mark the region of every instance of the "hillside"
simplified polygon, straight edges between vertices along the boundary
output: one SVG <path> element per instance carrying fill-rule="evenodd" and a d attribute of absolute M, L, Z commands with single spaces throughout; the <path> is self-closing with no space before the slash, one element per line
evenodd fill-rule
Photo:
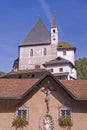
<path fill-rule="evenodd" d="M 77 78 L 80 79 L 87 79 L 87 58 L 81 58 L 77 60 L 76 60 L 75 64 L 76 62 L 77 74 Z"/>
<path fill-rule="evenodd" d="M 5 72 L 0 71 L 0 75 L 1 77 L 4 73 Z"/>

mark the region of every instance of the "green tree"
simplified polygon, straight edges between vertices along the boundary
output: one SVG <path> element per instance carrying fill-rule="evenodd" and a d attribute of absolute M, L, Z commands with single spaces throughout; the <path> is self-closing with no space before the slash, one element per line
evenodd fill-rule
<path fill-rule="evenodd" d="M 77 60 L 76 59 L 75 65 L 76 63 L 77 73 L 77 78 L 80 79 L 87 79 L 87 58 L 81 58 Z"/>

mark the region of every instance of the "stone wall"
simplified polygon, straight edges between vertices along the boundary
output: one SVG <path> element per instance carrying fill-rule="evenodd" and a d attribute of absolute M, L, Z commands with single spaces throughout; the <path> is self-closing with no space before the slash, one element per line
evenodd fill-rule
<path fill-rule="evenodd" d="M 25 47 L 20 47 L 19 54 L 19 68 L 20 70 L 25 69 L 35 69 L 36 64 L 37 65 L 40 65 L 41 68 L 45 68 L 41 65 L 43 64 L 47 61 L 49 61 L 57 57 L 57 49 L 55 45 L 42 45 L 44 46 L 39 46 Z M 45 47 L 47 51 L 47 53 L 45 56 L 43 53 Z M 30 52 L 31 48 L 33 51 L 33 56 L 30 56 Z"/>

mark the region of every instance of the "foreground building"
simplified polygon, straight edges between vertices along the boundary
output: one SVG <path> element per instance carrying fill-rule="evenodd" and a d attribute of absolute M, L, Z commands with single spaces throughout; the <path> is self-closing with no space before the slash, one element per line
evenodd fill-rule
<path fill-rule="evenodd" d="M 13 120 L 20 117 L 25 118 L 28 123 L 23 129 L 26 130 L 58 130 L 71 129 L 71 130 L 75 129 L 76 130 L 87 130 L 87 80 L 57 80 L 51 73 L 47 72 L 43 75 L 43 76 L 38 79 L 0 79 L 0 130 L 15 130 L 15 128 L 12 124 Z M 63 126 L 63 124 L 60 124 L 60 120 L 62 117 L 66 117 L 66 119 L 70 119 L 69 125 L 67 126 Z"/>

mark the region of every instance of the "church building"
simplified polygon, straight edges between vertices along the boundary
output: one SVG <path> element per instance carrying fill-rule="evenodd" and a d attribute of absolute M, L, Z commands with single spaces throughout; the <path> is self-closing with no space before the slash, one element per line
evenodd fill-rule
<path fill-rule="evenodd" d="M 18 48 L 19 48 L 18 56 L 17 60 L 14 61 L 13 68 L 14 71 L 24 70 L 39 69 L 44 69 L 49 71 L 53 74 L 59 79 L 75 79 L 77 78 L 76 74 L 75 59 L 75 54 L 76 48 L 73 46 L 63 41 L 59 41 L 58 38 L 58 28 L 55 15 L 54 15 L 52 23 L 50 33 L 44 24 L 41 19 L 38 19 L 38 20 L 21 43 Z"/>
<path fill-rule="evenodd" d="M 38 19 L 38 20 L 34 26 L 22 42 L 19 46 L 19 70 L 26 69 L 32 69 L 39 68 L 43 68 L 43 65 L 42 64 L 57 57 L 57 53 L 58 39 L 58 29 L 54 18 L 53 23 L 51 29 L 51 33 L 49 32 L 43 23 L 41 19 Z"/>

